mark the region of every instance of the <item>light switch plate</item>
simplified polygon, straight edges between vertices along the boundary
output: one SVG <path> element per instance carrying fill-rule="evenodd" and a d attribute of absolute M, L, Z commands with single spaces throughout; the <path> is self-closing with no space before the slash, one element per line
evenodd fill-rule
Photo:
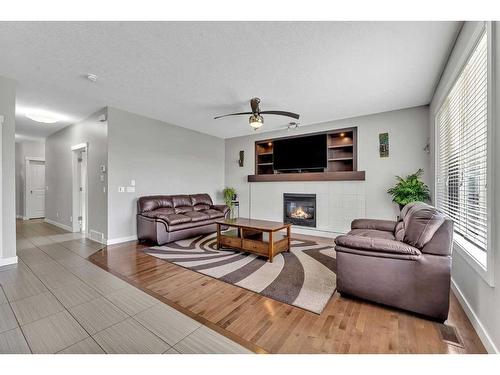
<path fill-rule="evenodd" d="M 119 187 L 118 188 L 118 192 L 125 192 L 125 187 L 121 186 Z"/>
<path fill-rule="evenodd" d="M 130 183 L 131 186 L 136 186 L 136 182 L 135 179 L 132 179 Z"/>
<path fill-rule="evenodd" d="M 128 193 L 132 193 L 135 192 L 135 187 L 133 186 L 127 186 L 126 190 Z"/>

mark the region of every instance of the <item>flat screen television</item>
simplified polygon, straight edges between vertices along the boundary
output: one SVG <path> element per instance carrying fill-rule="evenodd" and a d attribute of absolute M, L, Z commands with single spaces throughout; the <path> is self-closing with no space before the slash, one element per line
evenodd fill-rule
<path fill-rule="evenodd" d="M 282 139 L 273 141 L 273 169 L 278 171 L 297 170 L 310 170 L 327 168 L 327 141 L 326 134 L 315 135 Z"/>

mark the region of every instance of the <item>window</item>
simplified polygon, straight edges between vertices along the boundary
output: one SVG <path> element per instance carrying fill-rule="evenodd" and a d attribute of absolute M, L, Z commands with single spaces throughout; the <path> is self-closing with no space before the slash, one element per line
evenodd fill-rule
<path fill-rule="evenodd" d="M 437 207 L 448 215 L 454 222 L 455 242 L 470 253 L 485 266 L 488 237 L 487 164 L 488 110 L 487 101 L 488 92 L 487 88 L 488 47 L 486 30 L 484 31 L 438 112 L 436 119 L 437 149 L 436 188 L 436 199 Z"/>

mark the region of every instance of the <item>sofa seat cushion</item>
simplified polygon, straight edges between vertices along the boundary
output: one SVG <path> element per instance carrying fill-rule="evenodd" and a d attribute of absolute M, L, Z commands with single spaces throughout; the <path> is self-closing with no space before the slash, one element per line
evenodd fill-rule
<path fill-rule="evenodd" d="M 421 256 L 421 252 L 416 248 L 403 242 L 402 242 L 380 238 L 373 238 L 354 235 L 343 235 L 335 238 L 335 244 L 340 247 L 337 251 L 344 251 L 344 249 L 352 249 L 364 251 L 375 257 L 377 253 L 396 254 L 405 255 L 415 257 Z"/>
<path fill-rule="evenodd" d="M 167 215 L 174 214 L 175 212 L 173 208 L 160 208 L 155 210 L 143 212 L 142 215 L 148 217 L 152 218 L 156 218 L 160 216 L 161 215 Z"/>
<path fill-rule="evenodd" d="M 213 209 L 210 209 L 202 211 L 206 216 L 207 214 L 210 219 L 221 218 L 225 216 L 225 213 L 218 210 Z"/>
<path fill-rule="evenodd" d="M 191 218 L 192 222 L 195 222 L 202 221 L 210 219 L 210 217 L 206 214 L 202 212 L 192 211 L 188 212 L 184 212 L 186 213 L 182 214 Z"/>
<path fill-rule="evenodd" d="M 395 236 L 390 232 L 382 230 L 368 229 L 352 229 L 348 234 L 348 235 L 352 235 L 365 237 L 376 238 L 380 238 L 384 239 L 393 240 L 395 239 Z"/>
<path fill-rule="evenodd" d="M 188 216 L 181 214 L 171 214 L 169 215 L 159 215 L 158 218 L 164 220 L 169 226 L 172 225 L 176 225 L 184 223 L 192 222 L 192 218 Z"/>
<path fill-rule="evenodd" d="M 175 207 L 175 213 L 178 214 L 182 214 L 188 212 L 194 211 L 194 208 L 191 206 L 178 206 L 180 207 Z"/>

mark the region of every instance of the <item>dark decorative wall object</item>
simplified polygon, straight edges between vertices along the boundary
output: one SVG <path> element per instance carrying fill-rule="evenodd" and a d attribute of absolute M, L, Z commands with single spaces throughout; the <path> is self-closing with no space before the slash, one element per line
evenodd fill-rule
<path fill-rule="evenodd" d="M 242 151 L 239 151 L 239 158 L 238 163 L 240 167 L 243 167 L 244 165 L 244 150 L 240 150 Z"/>
<path fill-rule="evenodd" d="M 380 133 L 379 136 L 379 153 L 381 158 L 388 157 L 389 157 L 389 134 L 387 133 Z"/>

